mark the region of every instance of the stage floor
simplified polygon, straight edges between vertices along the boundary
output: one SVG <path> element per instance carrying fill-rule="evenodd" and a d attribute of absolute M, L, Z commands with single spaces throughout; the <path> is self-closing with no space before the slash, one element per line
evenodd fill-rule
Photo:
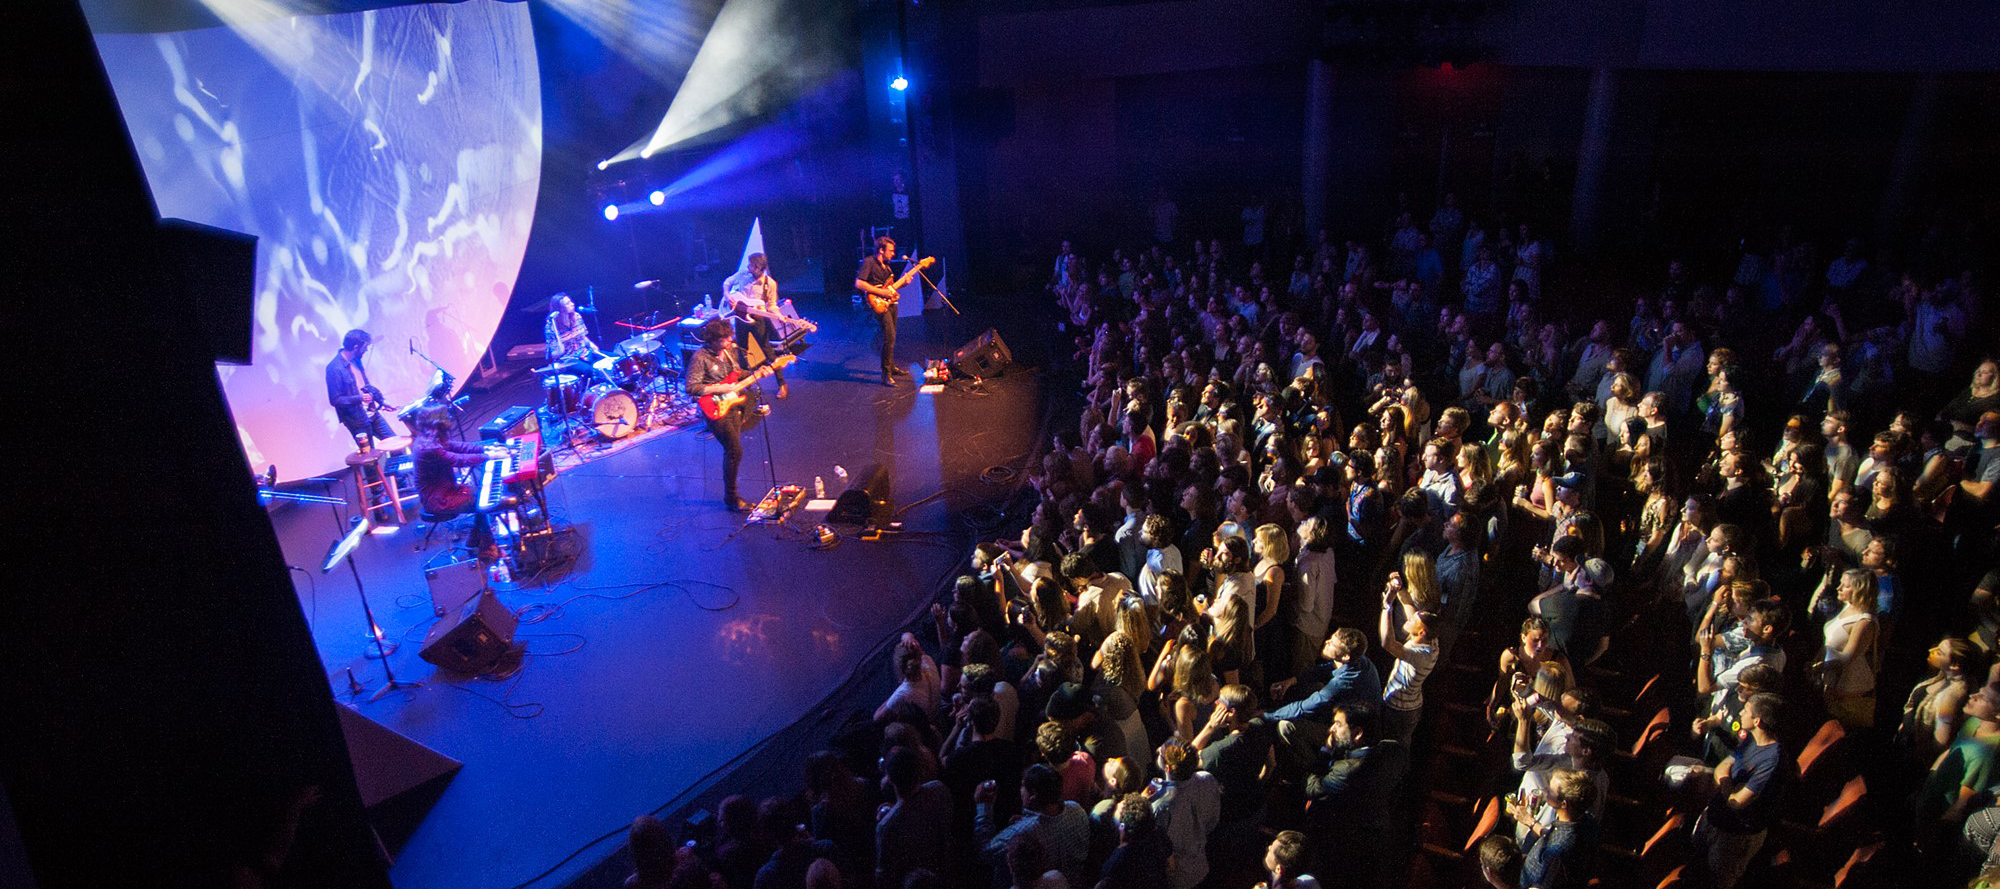
<path fill-rule="evenodd" d="M 416 527 L 366 539 L 354 555 L 380 626 L 400 646 L 389 659 L 398 679 L 424 681 L 423 687 L 366 700 L 384 682 L 382 664 L 366 659 L 365 624 L 353 577 L 344 568 L 323 576 L 316 569 L 340 525 L 328 506 L 295 505 L 272 513 L 289 564 L 310 568 L 293 576 L 334 692 L 364 715 L 464 764 L 396 854 L 391 877 L 403 889 L 513 886 L 555 868 L 535 885 L 561 885 L 614 849 L 622 834 L 556 867 L 565 858 L 642 813 L 668 808 L 719 780 L 760 741 L 801 720 L 827 718 L 821 702 L 858 672 L 888 690 L 886 642 L 923 612 L 968 554 L 974 533 L 961 516 L 971 506 L 998 505 L 1015 486 L 981 478 L 990 466 L 1022 470 L 1044 419 L 1035 373 L 1016 371 L 973 392 L 955 386 L 934 394 L 878 385 L 871 318 L 840 300 L 803 308 L 823 326 L 812 347 L 788 373 L 791 397 L 746 438 L 741 493 L 752 500 L 769 486 L 767 434 L 780 482 L 806 485 L 823 475 L 833 496 L 835 463 L 856 473 L 875 461 L 887 467 L 904 532 L 870 543 L 849 535 L 824 552 L 804 529 L 749 525 L 721 508 L 721 451 L 697 423 L 563 473 L 548 489 L 550 514 L 573 531 L 579 557 L 561 576 L 530 579 L 499 597 L 523 617 L 515 639 L 526 649 L 520 672 L 500 680 L 442 675 L 418 655 L 434 620 L 422 566 L 443 544 L 418 552 Z M 987 325 L 934 317 L 902 320 L 899 354 L 907 366 L 944 355 Z M 509 405 L 540 399 L 539 384 L 525 375 L 477 398 L 470 418 L 481 423 Z M 368 690 L 353 699 L 346 694 L 348 669 Z M 344 481 L 327 492 L 353 496 Z"/>

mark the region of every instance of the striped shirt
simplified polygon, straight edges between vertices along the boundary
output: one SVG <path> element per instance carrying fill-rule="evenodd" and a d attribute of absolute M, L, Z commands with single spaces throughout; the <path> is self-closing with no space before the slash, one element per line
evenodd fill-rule
<path fill-rule="evenodd" d="M 1384 690 L 1384 705 L 1388 708 L 1403 711 L 1420 710 L 1423 703 L 1422 685 L 1436 663 L 1438 655 L 1434 643 L 1406 643 L 1404 657 L 1397 659 Z"/>

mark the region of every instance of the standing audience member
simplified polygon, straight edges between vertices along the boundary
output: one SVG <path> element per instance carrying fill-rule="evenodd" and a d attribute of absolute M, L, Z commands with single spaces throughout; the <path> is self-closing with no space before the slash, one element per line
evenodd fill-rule
<path fill-rule="evenodd" d="M 1783 793 L 1795 765 L 1776 737 L 1782 701 L 1774 694 L 1758 694 L 1744 704 L 1742 719 L 1749 738 L 1715 769 L 1715 792 L 1698 820 L 1693 835 L 1700 862 L 1716 889 L 1733 889 L 1764 842 L 1769 828 L 1777 821 Z"/>

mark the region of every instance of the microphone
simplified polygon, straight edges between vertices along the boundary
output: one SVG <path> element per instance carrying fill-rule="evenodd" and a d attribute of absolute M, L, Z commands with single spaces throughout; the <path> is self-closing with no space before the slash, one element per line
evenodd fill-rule
<path fill-rule="evenodd" d="M 634 289 L 641 289 L 652 288 L 662 283 L 661 279 L 654 279 L 637 282 L 633 285 Z"/>
<path fill-rule="evenodd" d="M 410 337 L 408 343 L 409 341 L 409 354 L 416 355 L 416 350 L 414 346 L 414 337 Z"/>

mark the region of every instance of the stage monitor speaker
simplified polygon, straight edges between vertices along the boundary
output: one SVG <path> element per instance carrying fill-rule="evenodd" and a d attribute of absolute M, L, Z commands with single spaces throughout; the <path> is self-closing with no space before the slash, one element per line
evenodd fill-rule
<path fill-rule="evenodd" d="M 539 432 L 539 421 L 537 412 L 532 406 L 516 405 L 504 410 L 492 420 L 481 427 L 480 433 L 482 441 L 499 441 Z"/>
<path fill-rule="evenodd" d="M 455 612 L 487 588 L 485 567 L 468 553 L 447 551 L 436 556 L 424 566 L 424 573 L 435 615 L 441 617 Z"/>
<path fill-rule="evenodd" d="M 456 616 L 440 620 L 426 637 L 419 656 L 425 660 L 449 671 L 461 673 L 479 673 L 494 667 L 511 648 L 517 621 L 515 615 L 488 590 L 463 605 Z"/>
<path fill-rule="evenodd" d="M 955 375 L 980 377 L 999 377 L 1013 361 L 1010 351 L 995 329 L 990 328 L 953 353 L 951 363 Z"/>
<path fill-rule="evenodd" d="M 828 523 L 866 525 L 889 520 L 891 495 L 888 470 L 884 465 L 877 463 L 870 465 L 861 472 L 851 477 L 849 488 L 839 496 L 828 515 Z"/>

